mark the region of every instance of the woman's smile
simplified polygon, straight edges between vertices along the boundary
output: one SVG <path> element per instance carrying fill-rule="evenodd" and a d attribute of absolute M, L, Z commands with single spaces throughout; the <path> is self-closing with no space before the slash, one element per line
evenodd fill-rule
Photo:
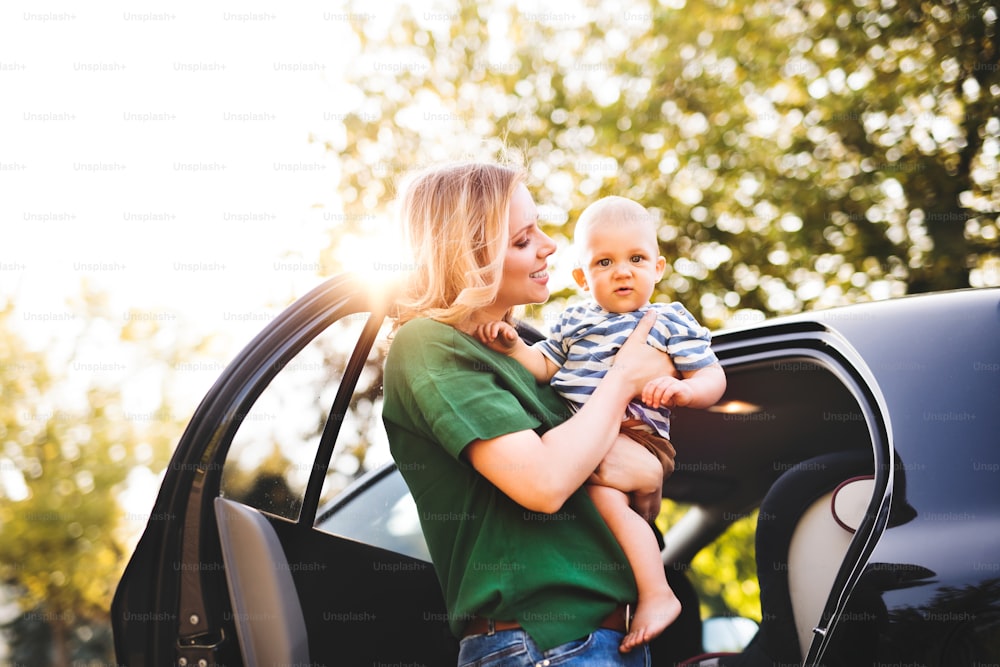
<path fill-rule="evenodd" d="M 533 273 L 529 274 L 529 277 L 535 280 L 542 280 L 547 282 L 548 278 L 548 272 L 547 267 Z"/>

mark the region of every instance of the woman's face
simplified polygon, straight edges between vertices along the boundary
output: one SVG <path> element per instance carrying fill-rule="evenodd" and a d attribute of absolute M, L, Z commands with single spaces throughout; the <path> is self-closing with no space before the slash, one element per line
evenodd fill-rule
<path fill-rule="evenodd" d="M 511 200 L 508 223 L 509 234 L 500 287 L 494 304 L 504 312 L 512 307 L 524 304 L 545 302 L 549 298 L 547 258 L 555 251 L 555 243 L 538 227 L 538 210 L 526 186 L 520 184 Z"/>

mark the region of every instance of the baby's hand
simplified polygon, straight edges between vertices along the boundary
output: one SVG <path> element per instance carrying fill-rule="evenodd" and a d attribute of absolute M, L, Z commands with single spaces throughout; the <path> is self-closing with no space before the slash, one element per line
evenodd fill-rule
<path fill-rule="evenodd" d="M 662 376 L 649 381 L 644 387 L 641 397 L 643 403 L 654 409 L 666 406 L 682 407 L 687 405 L 694 399 L 694 391 L 686 382 L 670 376 Z"/>
<path fill-rule="evenodd" d="M 494 350 L 506 354 L 512 353 L 519 339 L 516 329 L 511 325 L 502 321 L 494 321 L 486 324 L 478 325 L 473 334 L 480 342 Z"/>

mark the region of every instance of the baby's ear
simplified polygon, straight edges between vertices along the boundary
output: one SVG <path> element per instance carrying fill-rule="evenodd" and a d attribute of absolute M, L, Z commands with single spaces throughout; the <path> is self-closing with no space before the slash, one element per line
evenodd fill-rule
<path fill-rule="evenodd" d="M 574 279 L 580 288 L 586 291 L 589 291 L 589 286 L 587 283 L 586 277 L 584 272 L 581 268 L 577 267 L 572 270 L 572 275 Z"/>
<path fill-rule="evenodd" d="M 666 261 L 663 256 L 659 256 L 656 261 L 655 265 L 657 274 L 657 280 L 662 279 L 666 266 Z"/>

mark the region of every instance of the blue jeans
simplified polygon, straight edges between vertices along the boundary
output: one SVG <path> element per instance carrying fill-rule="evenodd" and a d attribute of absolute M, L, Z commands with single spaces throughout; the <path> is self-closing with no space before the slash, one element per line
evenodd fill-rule
<path fill-rule="evenodd" d="M 458 667 L 546 667 L 560 665 L 570 665 L 574 667 L 650 667 L 650 658 L 648 646 L 640 646 L 627 653 L 621 653 L 618 649 L 624 635 L 618 632 L 602 628 L 581 639 L 564 644 L 544 652 L 540 651 L 528 634 L 520 629 L 499 631 L 492 635 L 486 634 L 472 635 L 461 640 L 458 663 Z"/>

